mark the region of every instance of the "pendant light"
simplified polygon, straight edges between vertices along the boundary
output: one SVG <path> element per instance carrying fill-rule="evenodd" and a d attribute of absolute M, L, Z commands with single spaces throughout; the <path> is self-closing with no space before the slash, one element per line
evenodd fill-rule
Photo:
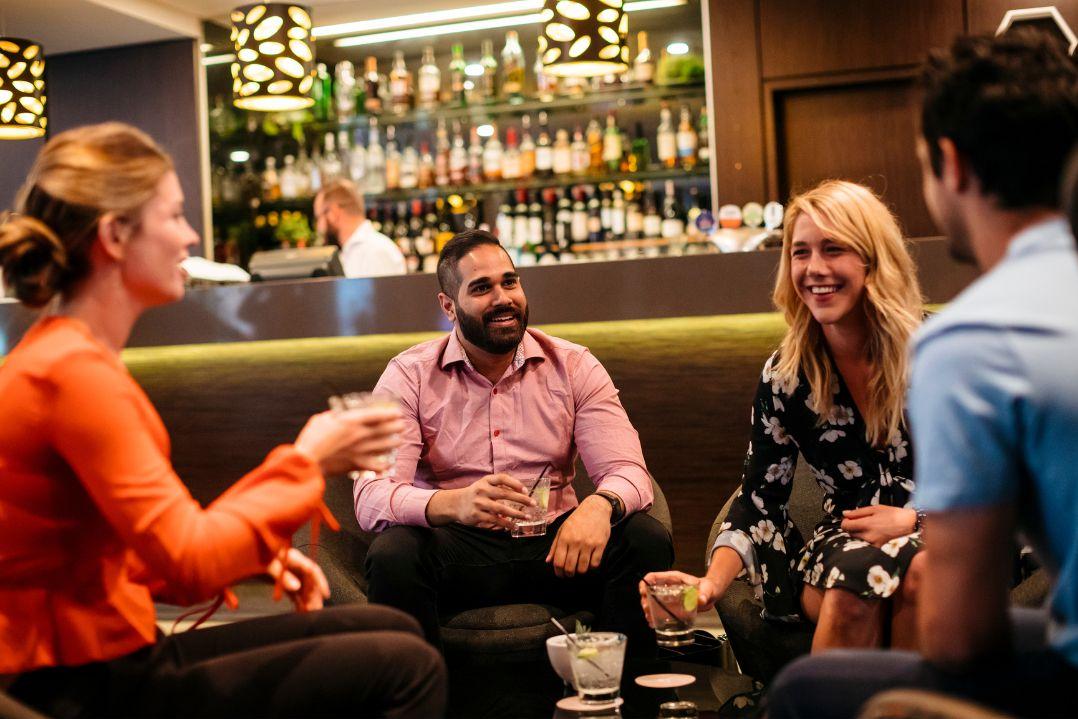
<path fill-rule="evenodd" d="M 628 17 L 623 6 L 623 0 L 545 0 L 544 9 L 543 31 L 539 38 L 539 51 L 546 74 L 564 77 L 589 77 L 623 73 L 628 69 L 629 54 L 627 45 Z"/>
<path fill-rule="evenodd" d="M 231 12 L 232 27 L 231 36 L 237 59 L 231 65 L 234 104 L 241 109 L 261 111 L 285 111 L 305 108 L 315 104 L 309 93 L 314 82 L 315 70 L 311 36 L 311 17 L 308 7 L 287 3 L 257 3 L 237 8 Z"/>
<path fill-rule="evenodd" d="M 0 37 L 0 139 L 29 139 L 42 137 L 45 133 L 47 122 L 45 111 L 46 100 L 44 71 L 45 59 L 41 45 L 35 41 L 8 37 Z"/>

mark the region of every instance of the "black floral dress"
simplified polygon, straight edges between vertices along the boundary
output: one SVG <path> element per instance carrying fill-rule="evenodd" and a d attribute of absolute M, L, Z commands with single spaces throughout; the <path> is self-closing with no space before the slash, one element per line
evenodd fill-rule
<path fill-rule="evenodd" d="M 878 548 L 841 530 L 842 511 L 877 504 L 911 507 L 913 460 L 905 427 L 882 448 L 871 447 L 865 436 L 863 421 L 837 369 L 833 369 L 833 408 L 822 423 L 805 376 L 786 384 L 770 370 L 777 361 L 777 353 L 766 362 L 752 411 L 752 438 L 746 458 L 742 487 L 730 510 L 715 546 L 730 546 L 745 560 L 744 575 L 762 596 L 767 617 L 790 621 L 800 618 L 800 589 L 804 582 L 820 589 L 840 587 L 865 598 L 883 599 L 893 595 L 921 544 L 920 532 L 890 540 Z M 806 544 L 786 512 L 799 453 L 824 491 L 823 507 L 825 515 Z"/>

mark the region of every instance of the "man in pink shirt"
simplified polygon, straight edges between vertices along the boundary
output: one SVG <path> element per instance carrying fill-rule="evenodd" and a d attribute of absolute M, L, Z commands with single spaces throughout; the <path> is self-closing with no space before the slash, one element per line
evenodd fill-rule
<path fill-rule="evenodd" d="M 646 572 L 670 567 L 673 553 L 669 532 L 646 513 L 654 496 L 638 438 L 607 372 L 587 349 L 528 328 L 528 302 L 512 261 L 491 233 L 470 230 L 455 237 L 443 248 L 438 265 L 440 307 L 454 327 L 448 336 L 417 345 L 392 359 L 375 388 L 401 397 L 406 425 L 393 476 L 357 480 L 354 490 L 356 516 L 363 529 L 380 533 L 367 553 L 366 568 L 369 601 L 399 608 L 418 618 L 431 642 L 440 647 L 438 613 L 527 601 L 597 612 L 597 628 L 626 632 L 630 651 L 638 655 L 653 652 L 654 639 L 640 610 L 636 584 Z M 548 531 L 544 537 L 510 538 L 510 517 L 523 515 L 501 503 L 503 499 L 534 505 L 519 479 L 537 477 L 545 470 L 551 481 Z M 571 481 L 578 453 L 598 491 L 578 503 Z"/>

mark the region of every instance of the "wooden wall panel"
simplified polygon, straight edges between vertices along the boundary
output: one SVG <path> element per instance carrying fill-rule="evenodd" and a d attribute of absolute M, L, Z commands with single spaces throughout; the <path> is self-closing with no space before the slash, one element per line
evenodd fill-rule
<path fill-rule="evenodd" d="M 777 195 L 786 199 L 791 192 L 806 189 L 822 179 L 835 178 L 847 179 L 866 184 L 876 190 L 900 217 L 907 235 L 914 237 L 935 234 L 935 229 L 922 199 L 920 171 L 915 155 L 917 93 L 913 80 L 906 78 L 837 86 L 827 86 L 774 91 L 776 186 Z"/>
<path fill-rule="evenodd" d="M 817 0 L 760 0 L 760 26 L 762 69 L 764 78 L 784 77 L 915 64 L 922 61 L 928 48 L 949 43 L 952 37 L 964 31 L 963 0 Z"/>

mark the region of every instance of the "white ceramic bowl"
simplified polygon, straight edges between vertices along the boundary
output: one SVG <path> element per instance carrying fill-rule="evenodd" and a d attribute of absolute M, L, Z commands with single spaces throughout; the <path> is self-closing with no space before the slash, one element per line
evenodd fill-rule
<path fill-rule="evenodd" d="M 559 634 L 546 639 L 546 646 L 548 657 L 554 670 L 563 681 L 571 685 L 574 683 L 573 675 L 570 663 L 570 656 L 565 635 Z"/>

